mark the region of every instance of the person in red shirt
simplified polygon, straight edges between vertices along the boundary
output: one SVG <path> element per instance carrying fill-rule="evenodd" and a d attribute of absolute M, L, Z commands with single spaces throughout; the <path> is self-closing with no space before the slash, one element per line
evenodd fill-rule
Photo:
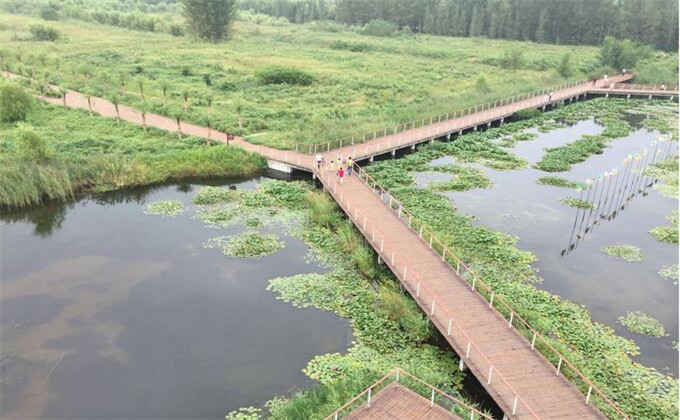
<path fill-rule="evenodd" d="M 341 165 L 340 168 L 337 173 L 341 184 L 343 183 L 343 179 L 345 174 L 344 169 Z"/>

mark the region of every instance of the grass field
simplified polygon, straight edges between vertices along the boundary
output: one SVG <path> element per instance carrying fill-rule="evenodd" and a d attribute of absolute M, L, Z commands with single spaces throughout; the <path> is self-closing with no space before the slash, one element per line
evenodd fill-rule
<path fill-rule="evenodd" d="M 142 78 L 146 104 L 154 111 L 170 115 L 181 111 L 186 119 L 201 123 L 210 112 L 212 124 L 219 129 L 245 135 L 253 142 L 281 146 L 283 140 L 312 142 L 360 133 L 396 123 L 450 111 L 523 92 L 549 87 L 567 81 L 555 69 L 565 53 L 571 52 L 573 71 L 569 80 L 581 79 L 598 67 L 597 48 L 561 46 L 480 38 L 452 38 L 423 35 L 382 38 L 360 35 L 331 24 L 313 23 L 304 25 L 282 24 L 276 26 L 237 21 L 234 39 L 217 45 L 198 43 L 190 38 L 136 31 L 74 21 L 48 23 L 63 34 L 56 42 L 34 42 L 27 28 L 38 19 L 4 14 L 0 16 L 0 42 L 8 68 L 30 74 L 39 79 L 48 78 L 67 87 L 106 96 L 120 92 L 119 79 L 124 74 L 127 93 L 120 98 L 123 103 L 139 106 L 141 99 L 137 79 Z M 261 74 L 272 65 L 301 70 L 312 76 L 310 85 L 268 84 Z M 511 51 L 520 52 L 512 65 L 516 70 L 506 69 Z M 165 107 L 161 87 L 164 80 L 169 85 Z M 188 94 L 188 110 L 184 110 L 184 92 Z M 210 110 L 206 99 L 210 96 L 214 99 Z"/>
<path fill-rule="evenodd" d="M 136 125 L 90 115 L 85 111 L 66 109 L 59 106 L 38 105 L 37 100 L 26 121 L 47 144 L 51 157 L 43 162 L 35 162 L 22 155 L 20 136 L 22 124 L 0 124 L 0 207 L 18 207 L 39 203 L 46 199 L 65 200 L 83 191 L 99 191 L 130 186 L 144 185 L 196 176 L 228 176 L 249 175 L 257 172 L 265 166 L 264 160 L 238 147 L 220 145 L 207 148 L 203 139 L 188 137 L 178 139 L 177 135 L 157 130 L 145 131 Z"/>

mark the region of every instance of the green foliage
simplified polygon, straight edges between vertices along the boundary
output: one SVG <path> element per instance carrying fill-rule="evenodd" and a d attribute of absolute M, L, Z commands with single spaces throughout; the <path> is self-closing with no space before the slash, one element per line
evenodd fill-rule
<path fill-rule="evenodd" d="M 588 157 L 594 154 L 601 154 L 606 147 L 605 139 L 600 136 L 594 136 L 584 135 L 582 139 L 572 142 L 560 147 L 547 149 L 546 153 L 542 159 L 535 165 L 537 169 L 549 172 L 557 172 L 568 171 L 571 167 L 571 165 L 585 161 Z"/>
<path fill-rule="evenodd" d="M 21 124 L 18 129 L 19 147 L 18 146 L 19 154 L 24 160 L 38 164 L 43 164 L 49 161 L 54 156 L 54 151 L 46 139 L 41 136 L 29 125 Z"/>
<path fill-rule="evenodd" d="M 654 318 L 638 310 L 638 311 L 629 312 L 624 316 L 618 317 L 618 321 L 623 325 L 627 327 L 630 332 L 655 337 L 660 337 L 668 335 L 660 322 Z"/>
<path fill-rule="evenodd" d="M 547 176 L 539 178 L 536 182 L 543 185 L 555 186 L 555 187 L 575 189 L 583 189 L 587 187 L 587 184 L 582 183 L 569 180 L 565 178 L 554 176 Z"/>
<path fill-rule="evenodd" d="M 27 91 L 20 86 L 14 83 L 0 81 L 0 122 L 7 122 L 24 121 L 33 104 L 33 100 Z"/>
<path fill-rule="evenodd" d="M 572 197 L 567 197 L 559 200 L 560 202 L 571 207 L 582 209 L 595 209 L 596 205 L 592 202 Z"/>
<path fill-rule="evenodd" d="M 608 35 L 603 42 L 600 51 L 600 61 L 602 65 L 610 67 L 619 71 L 623 69 L 632 69 L 640 59 L 648 58 L 651 54 L 651 50 L 648 46 L 643 46 L 629 40 L 618 40 Z"/>
<path fill-rule="evenodd" d="M 353 52 L 361 52 L 370 51 L 374 48 L 368 44 L 363 43 L 349 42 L 341 40 L 334 40 L 330 45 L 330 49 L 341 50 L 345 50 Z"/>
<path fill-rule="evenodd" d="M 571 52 L 566 52 L 561 58 L 559 64 L 557 68 L 558 73 L 563 77 L 567 78 L 572 76 L 574 72 L 572 61 Z"/>
<path fill-rule="evenodd" d="M 40 41 L 55 41 L 61 37 L 61 33 L 55 28 L 47 25 L 41 24 L 32 24 L 29 29 L 35 40 Z"/>
<path fill-rule="evenodd" d="M 397 31 L 397 27 L 394 23 L 380 19 L 376 19 L 372 20 L 365 25 L 362 32 L 365 35 L 380 37 L 390 37 L 395 35 Z"/>
<path fill-rule="evenodd" d="M 187 26 L 192 34 L 201 40 L 215 43 L 228 38 L 232 26 L 237 14 L 237 7 L 236 0 L 180 0 L 182 5 L 182 13 L 186 20 Z"/>
<path fill-rule="evenodd" d="M 506 68 L 517 70 L 522 69 L 525 63 L 524 54 L 523 50 L 519 48 L 515 48 L 505 53 L 500 62 Z"/>
<path fill-rule="evenodd" d="M 378 269 L 375 254 L 367 246 L 363 245 L 355 248 L 351 251 L 351 256 L 359 271 L 367 278 L 372 280 L 375 279 L 378 273 Z"/>
<path fill-rule="evenodd" d="M 211 239 L 204 245 L 208 248 L 221 248 L 224 254 L 231 257 L 250 258 L 259 257 L 273 254 L 285 247 L 285 243 L 278 240 L 277 236 L 273 234 L 265 234 L 255 231 L 249 231 L 229 237 L 223 236 Z"/>
<path fill-rule="evenodd" d="M 526 109 L 518 111 L 515 115 L 515 117 L 519 120 L 533 119 L 541 115 L 541 111 L 537 109 L 533 108 L 528 108 L 530 109 Z"/>
<path fill-rule="evenodd" d="M 654 184 L 654 188 L 658 190 L 663 195 L 667 197 L 678 198 L 678 159 L 676 155 L 668 158 L 663 162 L 657 163 L 645 169 L 645 175 L 659 179 L 661 183 Z"/>
<path fill-rule="evenodd" d="M 183 211 L 183 205 L 181 201 L 175 200 L 167 200 L 163 201 L 159 201 L 148 204 L 145 208 L 145 214 L 158 215 L 173 216 L 178 214 Z"/>
<path fill-rule="evenodd" d="M 259 80 L 264 84 L 285 84 L 306 86 L 312 84 L 315 80 L 314 76 L 309 73 L 302 70 L 276 66 L 272 66 L 261 70 L 256 75 Z"/>
<path fill-rule="evenodd" d="M 628 262 L 639 262 L 643 260 L 643 256 L 642 251 L 640 248 L 630 245 L 608 245 L 601 248 L 601 251 L 608 255 L 616 257 L 624 260 Z"/>

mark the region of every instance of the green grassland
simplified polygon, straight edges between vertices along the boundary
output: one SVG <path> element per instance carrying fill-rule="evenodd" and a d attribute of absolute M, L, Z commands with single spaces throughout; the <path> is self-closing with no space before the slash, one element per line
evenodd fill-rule
<path fill-rule="evenodd" d="M 192 137 L 179 138 L 174 134 L 152 129 L 145 131 L 139 126 L 96 116 L 90 116 L 87 111 L 67 109 L 59 106 L 38 105 L 37 100 L 25 123 L 0 123 L 0 207 L 18 207 L 39 203 L 46 199 L 65 200 L 80 192 L 107 190 L 130 186 L 144 185 L 190 177 L 251 175 L 265 167 L 265 160 L 238 147 L 220 145 L 207 148 L 203 139 Z M 36 162 L 23 157 L 19 138 L 22 127 L 29 125 L 46 141 L 50 154 L 49 159 L 43 162 Z"/>
<path fill-rule="evenodd" d="M 139 105 L 141 101 L 137 78 L 143 78 L 145 100 L 151 110 L 169 115 L 183 109 L 184 92 L 188 93 L 189 110 L 183 112 L 184 118 L 201 123 L 212 110 L 212 123 L 217 128 L 246 136 L 254 142 L 284 147 L 283 141 L 313 142 L 356 134 L 402 122 L 456 110 L 519 93 L 538 90 L 566 82 L 555 69 L 566 52 L 571 52 L 573 72 L 569 80 L 582 79 L 599 66 L 597 48 L 552 45 L 480 38 L 457 38 L 423 35 L 401 35 L 390 39 L 361 35 L 333 24 L 312 23 L 304 25 L 237 21 L 233 39 L 220 44 L 202 44 L 188 37 L 174 37 L 169 34 L 142 32 L 76 21 L 48 23 L 63 35 L 55 42 L 35 42 L 27 28 L 40 20 L 31 17 L 0 14 L 0 43 L 5 63 L 11 70 L 32 74 L 34 78 L 51 80 L 65 87 L 107 96 L 120 92 L 119 77 L 124 74 L 127 93 L 120 98 L 123 103 Z M 272 66 L 301 70 L 312 77 L 310 85 L 272 84 L 265 72 Z M 505 68 L 510 51 L 520 51 L 519 60 L 513 60 L 514 70 Z M 163 105 L 162 80 L 168 83 L 168 104 Z M 206 100 L 210 95 L 214 101 L 210 111 Z"/>

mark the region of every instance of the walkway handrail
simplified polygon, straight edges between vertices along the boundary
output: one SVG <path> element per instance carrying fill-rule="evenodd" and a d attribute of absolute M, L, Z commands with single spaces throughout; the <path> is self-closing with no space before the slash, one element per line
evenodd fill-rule
<path fill-rule="evenodd" d="M 467 350 L 465 356 L 461 355 L 461 361 L 473 359 L 470 355 L 471 349 L 475 351 L 489 367 L 487 385 L 491 384 L 493 379 L 499 378 L 502 383 L 510 392 L 510 400 L 506 402 L 511 409 L 513 415 L 518 413 L 518 409 L 525 408 L 532 419 L 539 419 L 539 417 L 506 379 L 498 369 L 486 356 L 455 319 L 444 309 L 437 307 L 437 314 L 442 313 L 448 322 L 447 336 L 452 336 L 452 327 L 459 331 L 465 339 L 463 343 L 467 343 Z M 384 262 L 393 269 L 397 277 L 403 277 L 402 281 L 416 301 L 420 301 L 421 306 L 426 310 L 427 302 L 432 302 L 429 310 L 431 319 L 435 313 L 436 300 L 433 293 L 431 299 L 424 299 L 424 297 L 429 292 L 423 282 L 419 280 L 417 274 L 408 271 L 409 279 L 416 278 L 416 291 L 406 279 L 408 267 L 404 267 L 403 273 L 397 270 L 395 262 L 396 251 L 392 250 L 390 259 L 383 258 Z M 385 238 L 375 237 L 375 229 L 371 236 L 366 230 L 366 217 L 362 227 L 360 214 L 357 207 L 352 213 L 349 198 L 343 198 L 342 190 L 338 193 L 336 184 L 330 193 L 341 206 L 346 205 L 348 209 L 343 209 L 366 238 L 372 237 L 370 242 L 375 245 L 376 250 L 380 247 L 379 256 L 383 253 L 390 255 L 384 248 Z M 326 170 L 314 171 L 320 179 L 327 178 Z M 392 198 L 386 190 L 382 189 L 390 198 L 390 209 L 392 205 Z M 361 169 L 357 164 L 358 174 L 360 176 Z"/>
<path fill-rule="evenodd" d="M 331 140 L 314 143 L 304 143 L 296 141 L 288 141 L 295 145 L 295 150 L 302 153 L 312 154 L 326 152 L 346 146 L 358 144 L 380 137 L 420 127 L 437 122 L 437 123 L 473 114 L 477 112 L 503 106 L 541 95 L 547 95 L 551 92 L 556 92 L 576 86 L 589 84 L 591 79 L 582 79 L 577 81 L 571 82 L 537 91 L 516 95 L 451 112 L 431 116 L 406 122 L 401 122 L 391 126 L 356 135 L 347 136 Z M 624 74 L 611 76 L 606 81 L 598 78 L 598 82 L 604 86 L 628 79 L 631 75 Z"/>
<path fill-rule="evenodd" d="M 453 409 L 458 408 L 465 410 L 466 414 L 470 413 L 470 419 L 477 419 L 492 420 L 494 419 L 464 402 L 425 382 L 405 371 L 399 367 L 395 367 L 391 371 L 368 387 L 356 396 L 325 418 L 325 420 L 339 420 L 346 414 L 352 412 L 342 413 L 351 407 L 363 397 L 367 397 L 368 408 L 371 405 L 371 396 L 375 394 L 374 390 L 385 383 L 397 383 L 417 393 L 419 392 L 405 383 L 404 378 L 412 379 L 421 385 L 426 387 L 432 393 L 428 396 L 431 400 L 431 404 L 435 403 L 435 396 L 440 396 L 445 400 L 450 402 L 454 405 Z M 356 410 L 357 407 L 352 410 Z"/>
<path fill-rule="evenodd" d="M 650 84 L 622 84 L 618 83 L 612 83 L 607 89 L 625 88 L 625 90 L 638 91 L 647 91 L 677 93 L 678 91 L 678 85 Z"/>
<path fill-rule="evenodd" d="M 513 321 L 519 321 L 519 326 L 523 326 L 530 333 L 532 350 L 537 349 L 539 353 L 543 355 L 550 364 L 555 364 L 551 357 L 557 361 L 556 374 L 563 373 L 566 378 L 565 366 L 571 369 L 576 376 L 570 380 L 581 379 L 587 387 L 587 393 L 584 388 L 578 387 L 582 393 L 586 393 L 586 404 L 589 403 L 593 393 L 600 397 L 605 404 L 615 411 L 620 418 L 628 420 L 628 416 L 591 381 L 574 366 L 564 355 L 554 348 L 552 344 L 535 329 L 508 304 L 466 264 L 426 227 L 424 223 L 414 216 L 369 174 L 355 162 L 354 166 L 357 174 L 368 186 L 390 197 L 390 202 L 395 201 L 398 205 L 398 213 L 402 221 L 408 220 L 408 225 L 414 232 L 418 232 L 421 239 L 428 244 L 427 236 L 434 252 L 442 256 L 442 261 L 446 262 L 459 275 L 462 267 L 469 276 L 461 275 L 462 279 L 466 280 L 480 296 L 490 303 L 488 305 L 507 320 L 509 315 L 509 325 L 513 326 Z M 451 265 L 446 257 L 447 252 L 450 257 L 453 257 L 456 267 Z M 396 210 L 390 205 L 391 212 Z M 442 251 L 437 251 L 437 244 Z M 420 224 L 420 229 L 415 228 Z M 522 334 L 528 341 L 528 337 Z M 499 310 L 498 306 L 505 311 Z"/>

